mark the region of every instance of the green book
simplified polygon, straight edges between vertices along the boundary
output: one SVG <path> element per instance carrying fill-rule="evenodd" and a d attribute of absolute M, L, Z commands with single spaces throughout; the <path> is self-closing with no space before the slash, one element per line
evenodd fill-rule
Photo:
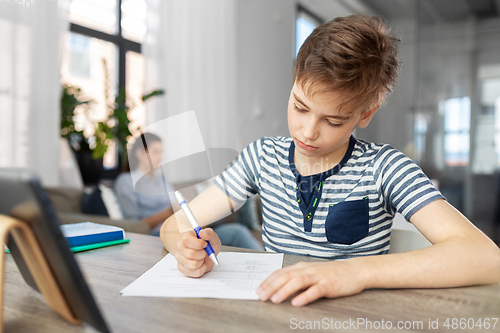
<path fill-rule="evenodd" d="M 126 243 L 130 242 L 130 239 L 119 239 L 121 240 L 116 240 L 112 241 L 104 242 L 97 243 L 85 245 L 72 247 L 70 248 L 72 252 L 80 252 L 109 246 Z M 6 246 L 4 247 L 5 251 L 5 252 L 10 253 L 10 252 Z"/>
<path fill-rule="evenodd" d="M 118 240 L 103 242 L 79 246 L 71 247 L 72 252 L 78 252 L 95 249 L 114 245 L 126 243 L 130 242 L 130 239 L 122 239 Z"/>

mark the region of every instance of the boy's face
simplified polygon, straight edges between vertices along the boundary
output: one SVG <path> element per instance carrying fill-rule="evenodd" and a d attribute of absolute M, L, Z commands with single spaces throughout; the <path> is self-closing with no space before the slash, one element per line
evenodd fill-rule
<path fill-rule="evenodd" d="M 311 99 L 305 95 L 300 85 L 294 84 L 290 96 L 288 107 L 288 123 L 290 134 L 294 141 L 296 149 L 295 153 L 314 160 L 324 158 L 331 162 L 342 158 L 347 148 L 351 134 L 357 126 L 362 128 L 366 127 L 378 108 L 378 106 L 372 108 L 363 113 L 359 111 L 350 112 L 350 110 L 343 109 L 339 112 L 339 106 L 343 100 L 341 94 L 331 93 L 318 93 Z"/>

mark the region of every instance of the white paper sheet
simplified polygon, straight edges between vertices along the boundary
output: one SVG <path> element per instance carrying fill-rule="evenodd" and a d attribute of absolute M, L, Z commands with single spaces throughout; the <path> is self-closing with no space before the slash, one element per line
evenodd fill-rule
<path fill-rule="evenodd" d="M 259 300 L 255 292 L 259 285 L 273 272 L 281 268 L 284 254 L 247 253 L 231 252 L 221 252 L 218 256 L 220 267 L 216 266 L 208 273 L 199 278 L 188 278 L 177 269 L 177 260 L 170 253 L 149 270 L 121 291 L 121 295 L 126 296 L 169 297 L 200 298 L 213 298 Z"/>

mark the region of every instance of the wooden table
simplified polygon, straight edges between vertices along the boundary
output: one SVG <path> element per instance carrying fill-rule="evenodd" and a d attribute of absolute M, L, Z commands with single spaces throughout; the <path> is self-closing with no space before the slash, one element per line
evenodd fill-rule
<path fill-rule="evenodd" d="M 302 308 L 293 308 L 288 300 L 280 305 L 269 302 L 215 299 L 150 298 L 146 297 L 123 297 L 118 293 L 167 254 L 158 237 L 129 233 L 130 243 L 76 254 L 77 260 L 112 332 L 270 332 L 295 331 L 315 326 L 328 331 L 368 332 L 403 331 L 500 332 L 500 321 L 493 330 L 494 319 L 490 319 L 490 329 L 470 328 L 472 320 L 476 324 L 480 318 L 482 324 L 486 318 L 500 318 L 500 285 L 494 285 L 446 289 L 382 290 L 368 290 L 354 296 L 336 299 L 322 299 Z M 94 332 L 90 326 L 71 326 L 47 307 L 40 295 L 25 284 L 12 258 L 8 255 L 5 268 L 6 274 L 4 320 L 4 332 L 65 332 Z M 300 261 L 315 261 L 311 258 L 289 255 L 284 256 L 284 267 Z M 469 322 L 469 328 L 459 329 L 461 318 Z M 430 329 L 429 325 L 437 321 L 440 329 Z M 246 251 L 241 249 L 225 247 L 226 251 Z M 453 329 L 453 318 L 457 318 L 457 328 Z M 449 330 L 443 326 L 448 318 Z"/>

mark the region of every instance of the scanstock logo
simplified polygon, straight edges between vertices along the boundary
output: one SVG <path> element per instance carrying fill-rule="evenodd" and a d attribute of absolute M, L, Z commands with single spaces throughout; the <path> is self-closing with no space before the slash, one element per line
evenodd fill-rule
<path fill-rule="evenodd" d="M 127 151 L 130 156 L 135 140 L 141 140 L 140 135 L 144 133 L 151 133 L 161 138 L 163 148 L 162 163 L 156 168 L 150 164 L 150 172 L 159 173 L 163 182 L 163 190 L 159 193 L 147 193 L 141 189 L 140 183 L 145 174 L 137 171 L 131 173 L 133 183 L 136 192 L 148 195 L 168 195 L 175 211 L 180 209 L 175 199 L 172 189 L 168 187 L 167 183 L 179 185 L 179 183 L 187 185 L 175 189 L 185 193 L 198 194 L 212 184 L 211 180 L 222 172 L 238 155 L 237 147 L 207 147 L 204 142 L 200 128 L 194 110 L 169 117 L 149 125 L 135 135 L 127 144 Z M 147 154 L 148 139 L 140 148 Z M 232 213 L 233 209 L 228 202 L 228 208 Z M 192 198 L 185 195 L 188 201 Z M 190 178 L 194 181 L 185 181 Z"/>

